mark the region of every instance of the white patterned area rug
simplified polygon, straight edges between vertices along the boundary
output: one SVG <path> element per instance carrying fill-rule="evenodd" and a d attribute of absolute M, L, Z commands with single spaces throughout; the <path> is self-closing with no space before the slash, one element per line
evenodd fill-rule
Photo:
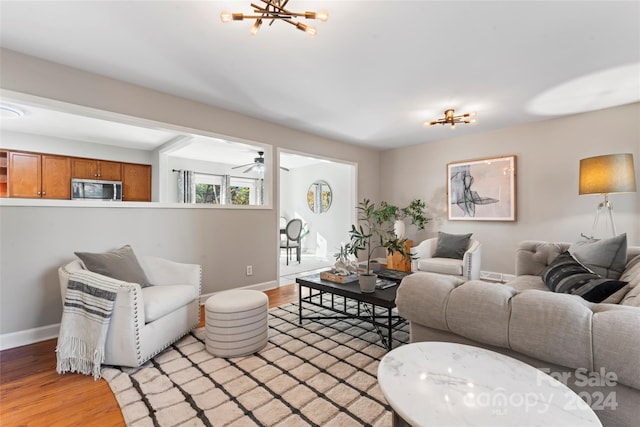
<path fill-rule="evenodd" d="M 377 369 L 379 361 L 386 352 L 372 324 L 355 319 L 341 320 L 304 320 L 302 326 L 298 326 L 298 304 L 294 303 L 269 310 L 269 343 L 262 351 L 250 356 L 226 359 L 213 356 L 204 349 L 204 328 L 195 330 L 138 369 L 104 367 L 102 371 L 116 397 L 128 426 L 358 426 L 390 426 L 392 422 L 390 409 L 377 385 Z M 409 341 L 408 326 L 405 322 L 394 334 L 394 348 Z M 328 311 L 305 305 L 305 315 L 317 313 L 331 315 Z"/>

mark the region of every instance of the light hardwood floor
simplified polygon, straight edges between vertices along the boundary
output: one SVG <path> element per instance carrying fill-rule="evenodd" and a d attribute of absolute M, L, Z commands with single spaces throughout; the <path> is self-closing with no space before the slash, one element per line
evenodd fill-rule
<path fill-rule="evenodd" d="M 105 380 L 94 381 L 92 377 L 76 374 L 58 375 L 56 371 L 55 339 L 0 352 L 0 426 L 124 426 L 124 421 L 114 396 Z M 270 308 L 298 300 L 298 286 L 292 283 L 267 292 Z M 203 319 L 198 327 L 204 326 Z"/>

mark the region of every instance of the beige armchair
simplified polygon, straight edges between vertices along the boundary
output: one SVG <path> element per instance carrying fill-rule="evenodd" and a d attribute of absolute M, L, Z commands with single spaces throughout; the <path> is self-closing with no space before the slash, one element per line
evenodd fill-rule
<path fill-rule="evenodd" d="M 145 256 L 137 258 L 150 284 L 144 287 L 137 283 L 129 283 L 103 276 L 105 281 L 111 281 L 119 286 L 106 339 L 104 364 L 109 365 L 135 367 L 139 366 L 186 334 L 199 323 L 200 315 L 201 271 L 200 265 L 178 263 L 157 257 Z M 84 268 L 80 260 L 75 260 L 58 269 L 62 298 L 64 300 L 69 280 L 73 273 Z"/>
<path fill-rule="evenodd" d="M 480 242 L 474 239 L 470 239 L 466 250 L 462 259 L 444 258 L 438 258 L 434 257 L 438 244 L 438 237 L 424 240 L 418 245 L 412 248 L 412 264 L 411 268 L 413 272 L 420 271 L 436 273 L 462 277 L 466 280 L 476 280 L 480 278 L 481 258 L 481 246 Z"/>

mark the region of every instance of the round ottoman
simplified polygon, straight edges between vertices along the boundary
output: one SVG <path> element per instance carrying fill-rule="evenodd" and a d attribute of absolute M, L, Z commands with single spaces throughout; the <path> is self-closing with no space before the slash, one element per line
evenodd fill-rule
<path fill-rule="evenodd" d="M 257 351 L 266 346 L 268 339 L 268 297 L 263 292 L 252 290 L 230 290 L 219 293 L 208 298 L 205 303 L 205 320 L 206 336 L 205 341 L 207 351 L 214 355 L 222 357 L 232 357 L 248 355 Z"/>

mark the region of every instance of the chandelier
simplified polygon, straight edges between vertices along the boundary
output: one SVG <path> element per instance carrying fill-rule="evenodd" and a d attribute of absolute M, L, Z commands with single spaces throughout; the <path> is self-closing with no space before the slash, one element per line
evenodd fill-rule
<path fill-rule="evenodd" d="M 429 125 L 431 126 L 439 124 L 443 125 L 450 124 L 453 129 L 457 123 L 477 123 L 477 116 L 476 112 L 462 114 L 456 116 L 453 109 L 447 109 L 444 113 L 444 117 L 437 120 L 423 123 L 425 126 Z"/>
<path fill-rule="evenodd" d="M 245 15 L 242 13 L 231 13 L 224 10 L 220 16 L 223 23 L 234 21 L 241 21 L 247 19 L 254 19 L 255 21 L 250 30 L 251 35 L 256 35 L 258 32 L 263 20 L 270 20 L 269 25 L 272 25 L 275 20 L 280 20 L 288 23 L 305 32 L 311 36 L 315 36 L 317 32 L 317 28 L 295 20 L 296 18 L 315 19 L 324 22 L 328 20 L 328 11 L 322 11 L 315 12 L 307 11 L 300 13 L 291 11 L 285 8 L 289 0 L 259 0 L 266 5 L 262 6 L 252 3 L 254 15 Z"/>

